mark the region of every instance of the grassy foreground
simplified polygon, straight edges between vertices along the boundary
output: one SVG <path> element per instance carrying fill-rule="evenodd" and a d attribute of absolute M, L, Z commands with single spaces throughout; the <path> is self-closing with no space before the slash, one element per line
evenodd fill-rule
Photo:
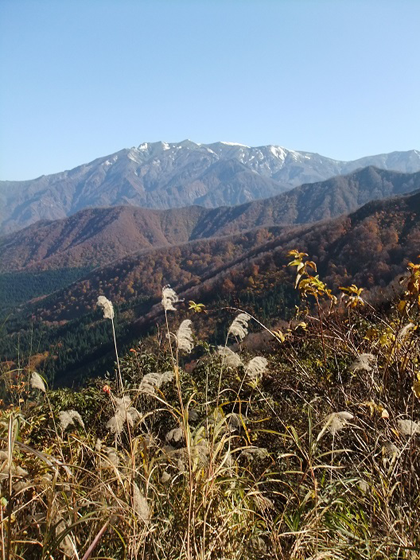
<path fill-rule="evenodd" d="M 290 265 L 297 268 L 296 286 L 302 297 L 302 307 L 287 329 L 272 331 L 244 311 L 238 310 L 227 332 L 225 345 L 213 349 L 194 332 L 194 319 L 206 311 L 190 301 L 190 319 L 178 319 L 181 304 L 171 287 L 162 290 L 166 327 L 155 342 L 133 348 L 126 357 L 118 358 L 112 303 L 102 296 L 98 300 L 115 343 L 116 359 L 115 379 L 93 381 L 79 391 L 49 390 L 41 374 L 24 369 L 1 374 L 7 397 L 0 413 L 0 551 L 2 559 L 103 559 L 234 560 L 413 559 L 420 558 L 420 388 L 419 336 L 420 266 L 410 263 L 401 298 L 387 313 L 380 313 L 365 303 L 357 286 L 342 288 L 339 301 L 315 274 L 316 266 L 295 250 Z M 252 322 L 272 336 L 272 349 L 266 356 L 251 356 L 241 348 Z"/>

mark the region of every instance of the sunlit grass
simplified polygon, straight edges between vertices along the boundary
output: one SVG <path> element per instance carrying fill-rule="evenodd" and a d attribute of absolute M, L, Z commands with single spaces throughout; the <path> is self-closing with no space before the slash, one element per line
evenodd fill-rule
<path fill-rule="evenodd" d="M 411 559 L 420 557 L 420 462 L 418 306 L 420 268 L 411 264 L 402 298 L 386 318 L 367 305 L 357 287 L 346 288 L 341 302 L 312 274 L 313 264 L 305 265 L 305 254 L 294 252 L 298 288 L 306 300 L 315 300 L 315 317 L 308 305 L 285 331 L 271 331 L 274 346 L 267 356 L 251 356 L 240 349 L 253 317 L 239 309 L 227 330 L 225 346 L 211 349 L 194 330 L 194 315 L 182 321 L 177 310 L 181 304 L 171 288 L 162 291 L 167 331 L 153 354 L 138 346 L 119 359 L 110 301 L 105 302 L 117 359 L 115 381 L 94 380 L 78 392 L 48 389 L 42 375 L 26 369 L 2 374 L 9 394 L 0 416 L 1 554 L 6 559 L 98 558 L 215 560 L 222 559 L 278 560 L 337 559 Z"/>

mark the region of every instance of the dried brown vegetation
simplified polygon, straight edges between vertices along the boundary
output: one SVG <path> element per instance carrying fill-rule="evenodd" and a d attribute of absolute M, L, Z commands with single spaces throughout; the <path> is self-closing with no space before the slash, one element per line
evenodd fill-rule
<path fill-rule="evenodd" d="M 93 382 L 79 392 L 49 390 L 40 374 L 4 371 L 8 402 L 0 417 L 1 518 L 2 556 L 6 559 L 89 558 L 200 559 L 357 560 L 414 559 L 420 556 L 420 450 L 420 394 L 419 345 L 420 265 L 410 263 L 398 304 L 385 317 L 364 301 L 364 292 L 356 286 L 345 286 L 337 300 L 303 252 L 293 251 L 291 265 L 297 269 L 302 304 L 294 321 L 280 330 L 271 330 L 249 314 L 239 311 L 227 330 L 225 346 L 212 350 L 196 329 L 197 317 L 207 317 L 201 305 L 190 301 L 191 320 L 181 321 L 178 316 L 179 297 L 166 286 L 163 301 L 166 329 L 150 354 L 139 343 L 119 363 L 115 380 Z M 240 348 L 253 321 L 269 333 L 276 345 L 268 356 L 251 356 Z M 108 302 L 104 321 L 113 321 L 114 314 Z M 199 349 L 192 364 L 189 357 L 193 344 Z"/>

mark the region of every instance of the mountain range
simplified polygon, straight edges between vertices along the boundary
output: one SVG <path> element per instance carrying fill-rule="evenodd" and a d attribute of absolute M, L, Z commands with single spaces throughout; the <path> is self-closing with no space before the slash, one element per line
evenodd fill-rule
<path fill-rule="evenodd" d="M 185 303 L 179 305 L 184 318 L 189 299 L 205 304 L 209 312 L 193 319 L 197 330 L 217 335 L 220 307 L 233 306 L 256 314 L 269 325 L 289 316 L 298 301 L 291 272 L 287 269 L 288 251 L 294 249 L 307 252 L 317 264 L 321 278 L 333 287 L 354 283 L 369 290 L 370 296 L 386 299 L 394 293 L 389 289 L 405 270 L 409 260 L 416 260 L 420 243 L 420 172 L 405 173 L 368 166 L 341 176 L 302 185 L 268 198 L 233 206 L 210 208 L 199 206 L 169 209 L 149 209 L 126 205 L 83 209 L 68 217 L 56 220 L 43 220 L 0 238 L 0 307 L 5 333 L 0 342 L 0 360 L 17 364 L 22 353 L 31 353 L 37 348 L 36 358 L 51 382 L 72 384 L 77 377 L 96 374 L 99 362 L 102 368 L 113 368 L 113 346 L 109 342 L 109 325 L 102 321 L 96 303 L 99 294 L 104 294 L 117 308 L 116 322 L 119 342 L 129 348 L 162 320 L 161 287 L 169 282 Z"/>
<path fill-rule="evenodd" d="M 297 249 L 308 252 L 317 263 L 321 277 L 332 286 L 347 285 L 354 282 L 365 288 L 382 289 L 404 272 L 408 260 L 416 260 L 420 238 L 420 191 L 411 194 L 368 203 L 352 213 L 312 224 L 282 227 L 261 227 L 240 234 L 201 240 L 134 253 L 124 258 L 93 270 L 82 278 L 46 298 L 32 303 L 30 309 L 34 316 L 54 324 L 83 316 L 96 308 L 96 299 L 101 293 L 123 308 L 133 309 L 142 301 L 142 307 L 126 316 L 132 322 L 136 317 L 141 324 L 153 325 L 162 310 L 160 306 L 153 308 L 153 303 L 160 301 L 161 287 L 169 282 L 183 300 L 191 299 L 215 306 L 215 302 L 232 294 L 238 302 L 246 294 L 262 295 L 262 300 L 269 300 L 270 293 L 287 284 L 292 289 L 293 284 L 286 269 L 288 250 Z"/>
<path fill-rule="evenodd" d="M 118 206 L 122 205 L 161 209 L 198 205 L 208 208 L 236 205 L 280 194 L 302 184 L 319 182 L 338 175 L 345 175 L 363 167 L 370 166 L 407 173 L 420 172 L 420 152 L 416 150 L 367 157 L 348 162 L 334 160 L 317 154 L 290 150 L 277 146 L 250 147 L 226 142 L 218 142 L 211 144 L 198 144 L 188 140 L 178 143 L 155 142 L 147 143 L 100 158 L 71 170 L 26 181 L 0 181 L 0 234 L 11 233 L 41 220 L 54 220 L 68 217 L 85 208 Z"/>
<path fill-rule="evenodd" d="M 0 273 L 26 269 L 28 271 L 95 266 L 101 266 L 140 251 L 144 252 L 159 247 L 166 247 L 189 242 L 194 240 L 238 234 L 257 227 L 285 226 L 309 223 L 334 217 L 351 212 L 369 201 L 411 192 L 420 188 L 420 172 L 409 174 L 368 167 L 343 176 L 339 176 L 317 183 L 303 185 L 271 198 L 256 201 L 233 207 L 223 207 L 212 209 L 197 206 L 165 210 L 146 209 L 129 206 L 87 209 L 82 210 L 67 218 L 51 221 L 41 221 L 24 229 L 0 238 Z"/>

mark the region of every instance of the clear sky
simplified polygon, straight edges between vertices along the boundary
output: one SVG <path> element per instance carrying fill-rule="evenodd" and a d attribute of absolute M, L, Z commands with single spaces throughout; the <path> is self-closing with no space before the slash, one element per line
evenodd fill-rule
<path fill-rule="evenodd" d="M 0 0 L 0 179 L 27 179 L 71 168 L 99 157 L 148 141 L 178 142 L 187 138 L 202 144 L 222 140 L 253 145 L 274 144 L 345 160 L 389 151 L 420 149 L 420 0 L 26 0 Z"/>

